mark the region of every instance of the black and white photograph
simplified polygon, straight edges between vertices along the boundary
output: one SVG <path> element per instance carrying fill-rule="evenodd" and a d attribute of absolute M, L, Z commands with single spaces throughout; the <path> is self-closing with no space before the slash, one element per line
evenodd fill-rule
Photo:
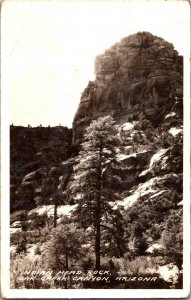
<path fill-rule="evenodd" d="M 109 298 L 188 297 L 190 290 L 190 238 L 189 234 L 190 168 L 190 65 L 190 5 L 188 1 L 167 0 L 24 0 L 1 0 L 1 221 L 1 296 L 5 298 Z"/>

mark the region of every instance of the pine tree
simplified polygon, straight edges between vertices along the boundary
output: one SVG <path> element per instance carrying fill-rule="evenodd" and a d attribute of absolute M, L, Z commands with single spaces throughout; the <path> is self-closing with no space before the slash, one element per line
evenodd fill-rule
<path fill-rule="evenodd" d="M 95 266 L 96 270 L 100 270 L 101 243 L 102 233 L 106 230 L 113 234 L 113 238 L 117 243 L 117 248 L 120 244 L 119 251 L 122 254 L 121 242 L 122 236 L 121 223 L 122 217 L 119 212 L 112 209 L 110 202 L 115 201 L 116 195 L 109 187 L 109 183 L 111 187 L 111 182 L 119 182 L 120 178 L 116 176 L 108 175 L 106 177 L 104 173 L 107 165 L 115 161 L 116 148 L 119 144 L 119 140 L 117 136 L 117 130 L 114 124 L 112 117 L 106 116 L 93 121 L 87 129 L 84 137 L 84 141 L 81 145 L 82 148 L 79 155 L 79 162 L 75 168 L 75 178 L 71 188 L 71 196 L 78 198 L 78 206 L 76 210 L 76 216 L 78 220 L 83 228 L 93 227 L 95 247 L 95 255 L 96 261 Z M 120 223 L 119 230 L 121 231 L 119 235 L 117 225 L 118 223 Z M 111 227 L 115 225 L 115 229 Z"/>

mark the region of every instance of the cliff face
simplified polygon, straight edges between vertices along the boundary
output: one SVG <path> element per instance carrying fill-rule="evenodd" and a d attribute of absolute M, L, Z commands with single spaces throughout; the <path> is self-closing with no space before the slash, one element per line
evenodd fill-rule
<path fill-rule="evenodd" d="M 73 150 L 71 147 L 72 135 L 72 130 L 65 127 L 58 126 L 56 127 L 41 127 L 29 128 L 18 126 L 11 126 L 10 129 L 10 186 L 10 192 L 11 212 L 21 209 L 31 209 L 43 201 L 48 203 L 50 198 L 54 196 L 59 180 L 59 176 L 63 175 L 63 169 L 62 162 L 72 156 Z M 42 200 L 46 197 L 46 201 Z"/>
<path fill-rule="evenodd" d="M 72 135 L 71 129 L 69 129 L 66 127 L 59 126 L 55 127 L 33 127 L 11 126 L 10 129 L 10 145 L 11 175 L 16 176 L 25 175 L 29 171 L 34 171 L 39 162 L 40 166 L 44 164 L 51 166 L 60 161 L 64 160 L 68 155 L 69 148 L 71 143 Z"/>
<path fill-rule="evenodd" d="M 116 119 L 126 116 L 126 121 L 137 120 L 144 118 L 150 120 L 155 126 L 163 119 L 164 115 L 171 111 L 176 105 L 181 111 L 182 103 L 183 58 L 178 54 L 171 44 L 158 37 L 146 32 L 141 32 L 123 39 L 118 43 L 115 44 L 103 54 L 98 56 L 95 61 L 95 68 L 96 80 L 89 83 L 82 95 L 79 106 L 74 119 L 73 126 L 73 142 L 78 144 L 81 140 L 85 129 L 92 119 L 109 114 Z"/>

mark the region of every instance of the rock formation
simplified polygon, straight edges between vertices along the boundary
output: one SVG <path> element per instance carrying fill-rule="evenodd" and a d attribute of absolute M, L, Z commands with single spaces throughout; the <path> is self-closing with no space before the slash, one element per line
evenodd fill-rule
<path fill-rule="evenodd" d="M 120 119 L 125 115 L 127 120 L 137 120 L 144 118 L 151 120 L 155 125 L 162 119 L 164 115 L 171 111 L 173 106 L 182 107 L 182 80 L 183 60 L 174 49 L 173 45 L 156 36 L 146 32 L 140 32 L 124 38 L 119 42 L 115 44 L 103 54 L 96 57 L 95 64 L 95 72 L 96 78 L 94 82 L 90 82 L 84 91 L 81 98 L 80 103 L 73 122 L 73 142 L 78 144 L 81 140 L 85 129 L 92 119 L 109 114 L 116 119 Z"/>
<path fill-rule="evenodd" d="M 182 268 L 182 218 L 183 212 L 182 205 L 183 187 L 182 183 L 183 171 L 183 58 L 174 50 L 173 45 L 147 32 L 142 32 L 125 38 L 97 57 L 95 63 L 95 70 L 96 78 L 94 82 L 90 82 L 82 95 L 73 123 L 73 131 L 63 127 L 47 128 L 28 128 L 11 126 L 11 213 L 12 232 L 17 231 L 21 221 L 28 215 L 29 221 L 31 216 L 34 212 L 43 213 L 50 207 L 49 216 L 53 213 L 54 197 L 62 197 L 62 204 L 59 208 L 58 213 L 68 216 L 78 204 L 79 199 L 68 196 L 66 190 L 75 179 L 73 168 L 79 161 L 78 150 L 85 130 L 92 120 L 101 116 L 112 115 L 116 123 L 120 144 L 116 149 L 117 154 L 114 160 L 106 165 L 102 176 L 108 176 L 112 179 L 108 186 L 119 198 L 114 202 L 110 201 L 111 208 L 122 211 L 126 221 L 126 233 L 127 253 L 137 256 L 148 255 L 157 256 L 160 260 L 162 252 L 167 265 L 162 262 L 161 272 L 167 269 L 171 260 L 176 263 L 178 270 Z M 105 245 L 105 252 L 109 251 L 109 246 Z M 116 176 L 120 177 L 121 181 L 115 180 Z M 160 265 L 156 272 L 160 272 Z"/>

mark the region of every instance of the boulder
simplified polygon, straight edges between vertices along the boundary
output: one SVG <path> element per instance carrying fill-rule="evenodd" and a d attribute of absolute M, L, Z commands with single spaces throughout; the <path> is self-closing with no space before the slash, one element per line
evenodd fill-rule
<path fill-rule="evenodd" d="M 158 271 L 159 274 L 161 278 L 162 278 L 166 281 L 168 282 L 172 282 L 174 285 L 177 281 L 179 276 L 179 272 L 180 272 L 178 267 L 172 263 L 162 266 L 159 266 Z"/>
<path fill-rule="evenodd" d="M 152 245 L 144 252 L 152 254 L 154 253 L 154 254 L 158 253 L 162 253 L 160 252 L 163 251 L 165 248 L 162 244 L 156 243 Z"/>

